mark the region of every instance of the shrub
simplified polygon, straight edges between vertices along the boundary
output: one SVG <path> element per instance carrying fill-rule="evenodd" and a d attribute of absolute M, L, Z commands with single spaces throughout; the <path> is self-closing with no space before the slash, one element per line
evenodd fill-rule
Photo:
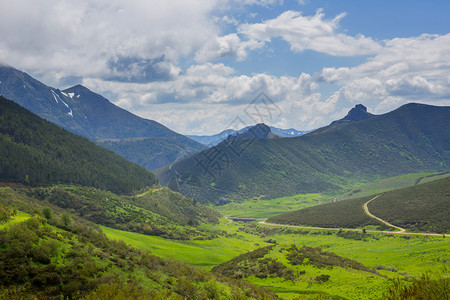
<path fill-rule="evenodd" d="M 328 281 L 330 277 L 330 275 L 325 274 L 321 274 L 323 275 L 320 275 L 316 277 L 315 276 L 315 281 L 318 283 L 322 283 Z"/>
<path fill-rule="evenodd" d="M 44 217 L 48 220 L 52 219 L 53 215 L 53 213 L 51 209 L 52 208 L 46 207 L 45 207 L 42 209 L 42 213 Z"/>

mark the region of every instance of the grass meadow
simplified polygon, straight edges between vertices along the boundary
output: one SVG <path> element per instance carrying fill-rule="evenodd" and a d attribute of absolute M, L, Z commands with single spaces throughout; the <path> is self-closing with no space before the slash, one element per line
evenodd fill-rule
<path fill-rule="evenodd" d="M 450 239 L 438 236 L 401 235 L 378 233 L 368 233 L 364 239 L 354 239 L 337 235 L 336 231 L 318 230 L 267 228 L 263 225 L 231 222 L 223 217 L 218 225 L 202 224 L 203 228 L 222 232 L 221 237 L 210 240 L 172 240 L 102 227 L 107 237 L 116 240 L 121 240 L 132 246 L 162 257 L 184 261 L 204 269 L 208 270 L 239 255 L 274 243 L 287 246 L 293 244 L 298 246 L 319 247 L 328 252 L 332 252 L 340 256 L 354 260 L 378 272 L 380 276 L 370 273 L 341 267 L 319 268 L 310 265 L 294 266 L 294 272 L 305 271 L 305 275 L 298 275 L 298 279 L 293 281 L 277 277 L 258 278 L 252 275 L 245 279 L 257 285 L 268 287 L 283 299 L 308 298 L 314 299 L 318 296 L 322 299 L 376 299 L 381 297 L 392 284 L 391 279 L 400 278 L 406 279 L 420 276 L 426 272 L 441 271 L 445 273 L 450 260 Z M 244 217 L 265 218 L 285 212 L 332 201 L 336 195 L 307 194 L 273 199 L 247 200 L 240 203 L 232 203 L 215 208 L 224 215 L 232 217 Z M 338 200 L 351 199 L 426 182 L 446 177 L 450 174 L 419 173 L 399 176 L 353 187 L 344 193 L 338 195 Z M 329 275 L 329 281 L 317 282 L 316 277 L 321 275 Z"/>
<path fill-rule="evenodd" d="M 258 278 L 252 275 L 246 279 L 253 283 L 270 288 L 285 300 L 300 296 L 304 297 L 321 295 L 328 296 L 332 295 L 334 299 L 367 299 L 373 297 L 377 298 L 383 294 L 391 283 L 388 279 L 416 277 L 428 271 L 443 270 L 450 260 L 450 238 L 423 236 L 404 236 L 389 234 L 370 233 L 365 240 L 357 240 L 340 237 L 326 230 L 282 230 L 270 235 L 263 235 L 247 233 L 245 228 L 250 225 L 237 222 L 233 222 L 227 225 L 228 220 L 223 219 L 220 225 L 207 226 L 211 229 L 226 231 L 227 235 L 213 240 L 193 241 L 178 241 L 149 236 L 102 227 L 107 237 L 116 240 L 121 240 L 136 248 L 149 251 L 153 254 L 167 258 L 171 258 L 187 262 L 208 270 L 241 254 L 270 244 L 265 241 L 274 242 L 283 245 L 294 244 L 298 246 L 320 247 L 325 251 L 332 252 L 338 255 L 355 260 L 370 268 L 376 269 L 384 278 L 370 273 L 338 267 L 319 269 L 313 266 L 301 266 L 307 272 L 296 281 L 292 281 L 281 278 Z M 329 281 L 318 283 L 313 279 L 322 273 L 330 276 Z"/>

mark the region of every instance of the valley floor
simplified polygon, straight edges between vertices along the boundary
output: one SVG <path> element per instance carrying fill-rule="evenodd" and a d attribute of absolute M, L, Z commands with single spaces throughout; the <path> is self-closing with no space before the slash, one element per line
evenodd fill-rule
<path fill-rule="evenodd" d="M 419 173 L 405 175 L 384 179 L 377 182 L 357 185 L 338 195 L 309 194 L 273 199 L 258 198 L 216 207 L 223 215 L 228 215 L 217 225 L 200 225 L 205 229 L 221 232 L 220 237 L 210 240 L 189 240 L 179 241 L 121 231 L 105 227 L 101 228 L 109 238 L 123 241 L 135 247 L 159 256 L 184 261 L 207 270 L 230 261 L 242 254 L 268 246 L 279 245 L 279 250 L 271 252 L 267 259 L 273 259 L 292 269 L 296 276 L 295 280 L 274 276 L 261 277 L 249 274 L 242 276 L 247 280 L 257 285 L 268 287 L 284 299 L 314 299 L 319 296 L 325 299 L 380 299 L 392 285 L 394 279 L 409 280 L 425 273 L 433 274 L 437 272 L 448 276 L 447 270 L 450 259 L 450 240 L 447 234 L 409 232 L 398 226 L 393 225 L 371 213 L 367 204 L 377 199 L 379 193 L 447 177 L 450 173 Z M 374 230 L 376 226 L 367 226 L 363 228 L 331 228 L 277 224 L 266 222 L 266 218 L 282 213 L 323 203 L 351 199 L 371 195 L 364 203 L 362 208 L 367 215 L 380 221 L 393 230 Z M 358 262 L 377 274 L 337 266 L 324 268 L 312 265 L 293 266 L 280 253 L 292 245 L 312 247 Z M 254 219 L 254 222 L 241 222 L 240 218 Z M 326 278 L 322 282 L 316 278 Z"/>
<path fill-rule="evenodd" d="M 397 235 L 390 233 L 369 233 L 353 232 L 311 229 L 281 228 L 269 227 L 261 224 L 236 222 L 229 223 L 228 219 L 223 219 L 220 225 L 208 226 L 209 229 L 226 231 L 227 235 L 217 239 L 202 241 L 181 241 L 169 240 L 106 228 L 102 228 L 109 238 L 121 240 L 137 248 L 149 251 L 153 254 L 164 257 L 168 257 L 187 262 L 208 270 L 241 254 L 265 246 L 276 244 L 288 246 L 293 244 L 299 246 L 319 247 L 326 251 L 354 260 L 368 267 L 376 270 L 382 277 L 368 273 L 351 270 L 344 270 L 340 268 L 322 269 L 311 266 L 305 269 L 310 276 L 299 277 L 297 281 L 291 281 L 280 278 L 259 278 L 251 276 L 246 279 L 257 285 L 269 287 L 283 298 L 288 299 L 300 296 L 332 295 L 338 299 L 377 299 L 384 293 L 391 284 L 390 279 L 415 277 L 427 272 L 446 269 L 449 259 L 450 239 L 439 236 Z M 319 276 L 325 274 L 330 276 L 329 281 L 321 283 L 314 282 L 311 276 Z"/>

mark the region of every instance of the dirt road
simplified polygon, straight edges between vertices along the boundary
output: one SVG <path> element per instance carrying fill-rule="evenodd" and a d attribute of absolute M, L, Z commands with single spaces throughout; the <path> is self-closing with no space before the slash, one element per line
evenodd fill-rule
<path fill-rule="evenodd" d="M 368 216 L 377 220 L 383 223 L 388 226 L 393 227 L 399 231 L 386 231 L 370 230 L 366 230 L 366 232 L 377 233 L 395 234 L 408 235 L 413 235 L 436 236 L 441 236 L 450 237 L 450 234 L 426 233 L 418 233 L 408 232 L 403 228 L 393 225 L 386 221 L 372 214 L 368 209 L 368 203 L 369 203 L 377 198 L 382 195 L 377 195 L 365 203 L 363 206 L 365 212 Z M 336 230 L 357 231 L 363 231 L 363 229 L 347 228 L 332 228 L 320 227 L 304 226 L 288 225 L 282 224 L 268 223 L 264 220 L 257 223 L 269 226 L 283 227 L 303 229 L 307 229 L 330 230 Z"/>
<path fill-rule="evenodd" d="M 388 226 L 399 230 L 398 233 L 401 233 L 406 231 L 405 229 L 394 225 L 376 216 L 371 213 L 370 212 L 368 208 L 368 204 L 372 201 L 378 198 L 381 195 L 378 195 L 366 202 L 363 206 L 365 212 L 368 216 L 377 220 L 383 223 Z"/>

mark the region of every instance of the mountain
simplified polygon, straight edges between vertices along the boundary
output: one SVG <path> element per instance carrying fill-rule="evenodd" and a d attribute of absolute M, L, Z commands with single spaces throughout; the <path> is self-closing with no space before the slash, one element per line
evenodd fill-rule
<path fill-rule="evenodd" d="M 204 145 L 211 147 L 216 145 L 225 140 L 228 136 L 237 134 L 242 133 L 248 130 L 254 126 L 248 126 L 239 130 L 229 129 L 225 130 L 218 134 L 212 135 L 188 135 L 186 136 Z M 299 131 L 293 128 L 287 129 L 282 129 L 271 126 L 269 126 L 271 132 L 276 135 L 280 137 L 293 137 L 300 136 L 311 131 Z"/>
<path fill-rule="evenodd" d="M 128 139 L 122 142 L 122 145 L 127 144 L 129 149 L 134 147 L 134 141 L 129 139 L 138 138 L 162 138 L 157 143 L 140 155 L 140 161 L 148 157 L 150 161 L 144 161 L 143 165 L 149 169 L 159 168 L 174 159 L 179 159 L 204 149 L 203 145 L 171 130 L 157 122 L 139 117 L 113 104 L 105 98 L 80 85 L 75 86 L 62 91 L 45 85 L 27 74 L 8 66 L 0 66 L 0 94 L 7 98 L 12 100 L 43 118 L 68 130 L 92 140 L 113 139 Z M 122 151 L 116 147 L 109 148 L 127 159 L 129 151 Z M 174 144 L 177 150 L 174 155 Z M 169 154 L 165 155 L 167 150 Z"/>
<path fill-rule="evenodd" d="M 129 193 L 156 184 L 155 176 L 143 168 L 128 161 L 110 151 L 100 147 L 84 138 L 69 132 L 43 119 L 18 105 L 0 96 L 0 181 L 11 182 L 17 182 L 34 185 L 41 185 L 58 183 L 77 184 L 89 186 L 121 193 Z"/>
<path fill-rule="evenodd" d="M 269 198 L 315 192 L 335 191 L 357 182 L 417 172 L 447 171 L 450 167 L 450 107 L 441 107 L 412 103 L 403 106 L 391 112 L 359 121 L 335 124 L 299 137 L 287 139 L 239 139 L 232 143 L 223 143 L 156 171 L 160 182 L 185 194 L 194 193 L 199 201 L 216 203 L 224 197 L 233 201 L 263 195 Z"/>
<path fill-rule="evenodd" d="M 383 193 L 368 204 L 369 211 L 376 216 L 394 225 L 414 231 L 424 231 L 440 233 L 448 233 L 450 230 L 450 221 L 448 217 L 450 214 L 450 207 L 448 204 L 450 192 L 450 176 L 443 179 L 416 185 Z M 362 227 L 368 225 L 382 225 L 382 223 L 366 215 L 363 209 L 364 204 L 375 196 L 339 201 L 335 203 L 329 203 L 303 209 L 276 216 L 269 219 L 268 222 L 284 224 L 339 228 L 349 228 Z"/>
<path fill-rule="evenodd" d="M 343 118 L 339 120 L 337 120 L 331 123 L 331 125 L 341 123 L 353 122 L 358 121 L 364 120 L 370 118 L 374 116 L 373 114 L 367 112 L 367 108 L 363 105 L 362 104 L 358 104 L 353 108 L 351 109 L 347 115 Z"/>
<path fill-rule="evenodd" d="M 229 135 L 225 140 L 226 144 L 232 142 L 237 139 L 264 139 L 277 138 L 277 136 L 271 132 L 271 131 L 270 127 L 262 123 L 261 123 L 254 126 L 250 127 L 246 130 L 232 135 Z"/>
<path fill-rule="evenodd" d="M 149 137 L 147 138 L 137 138 L 115 139 L 105 139 L 95 140 L 96 144 L 112 151 L 116 153 L 130 161 L 142 166 L 150 171 L 164 166 L 189 156 L 205 148 L 200 144 L 190 145 L 180 142 L 176 139 L 157 137 Z"/>
<path fill-rule="evenodd" d="M 290 138 L 291 137 L 295 137 L 303 135 L 310 132 L 310 130 L 306 131 L 299 131 L 295 129 L 291 128 L 287 129 L 282 129 L 271 126 L 269 126 L 271 130 L 271 132 L 280 137 L 286 137 Z"/>

